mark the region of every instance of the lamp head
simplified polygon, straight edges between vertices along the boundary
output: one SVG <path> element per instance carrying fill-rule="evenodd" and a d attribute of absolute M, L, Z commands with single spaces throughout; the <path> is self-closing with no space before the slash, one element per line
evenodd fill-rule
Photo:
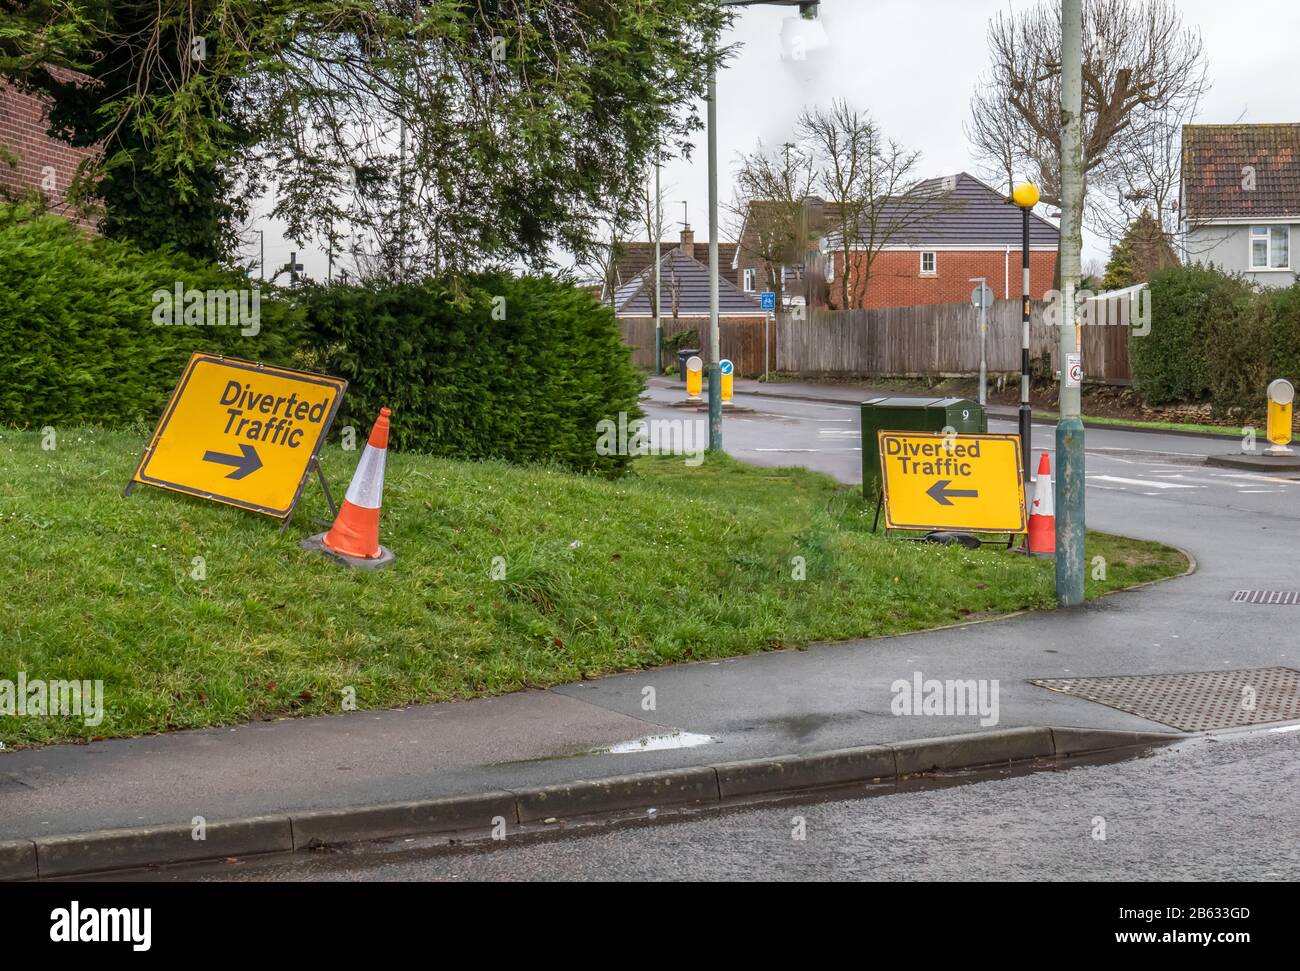
<path fill-rule="evenodd" d="M 1035 184 L 1027 182 L 1015 187 L 1012 196 L 1014 203 L 1022 209 L 1031 209 L 1040 201 L 1040 192 Z"/>

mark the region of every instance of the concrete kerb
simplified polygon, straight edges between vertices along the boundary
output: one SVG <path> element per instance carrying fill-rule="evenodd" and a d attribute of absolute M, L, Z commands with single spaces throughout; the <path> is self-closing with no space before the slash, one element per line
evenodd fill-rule
<path fill-rule="evenodd" d="M 498 818 L 508 825 L 518 822 L 515 794 L 505 791 L 418 801 L 295 813 L 291 815 L 293 850 L 304 850 L 323 845 L 398 837 L 418 833 L 458 832 L 473 829 L 490 829 Z"/>
<path fill-rule="evenodd" d="M 293 849 L 292 829 L 289 815 L 275 815 L 205 822 L 202 840 L 197 838 L 193 825 L 154 826 L 39 838 L 35 840 L 36 876 L 45 879 L 158 865 L 289 851 Z"/>
<path fill-rule="evenodd" d="M 324 845 L 411 836 L 458 833 L 484 835 L 503 820 L 509 828 L 552 819 L 590 818 L 657 807 L 716 806 L 837 789 L 885 784 L 923 773 L 1057 760 L 1122 750 L 1142 750 L 1193 737 L 1187 734 L 1048 727 L 1026 727 L 801 755 L 791 755 L 590 780 L 559 785 L 454 796 L 434 800 L 340 808 L 208 822 L 205 840 L 196 840 L 191 826 L 162 826 L 103 831 L 0 843 L 0 881 L 66 877 L 226 858 L 301 851 Z"/>
<path fill-rule="evenodd" d="M 34 879 L 37 873 L 36 850 L 34 840 L 15 840 L 0 842 L 0 881 L 12 881 Z"/>

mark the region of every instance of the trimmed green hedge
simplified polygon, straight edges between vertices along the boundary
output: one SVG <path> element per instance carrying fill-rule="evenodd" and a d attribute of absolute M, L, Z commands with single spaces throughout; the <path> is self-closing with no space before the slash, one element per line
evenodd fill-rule
<path fill-rule="evenodd" d="M 1300 284 L 1284 289 L 1257 290 L 1240 276 L 1227 274 L 1212 267 L 1197 265 L 1161 270 L 1150 277 L 1152 328 L 1146 336 L 1130 338 L 1129 351 L 1135 387 L 1149 405 L 1209 402 L 1217 413 L 1261 414 L 1265 408 L 1264 391 L 1269 381 L 1280 376 L 1300 384 Z"/>
<path fill-rule="evenodd" d="M 336 424 L 368 429 L 381 405 L 393 409 L 393 446 L 457 457 L 551 462 L 615 476 L 626 470 L 630 457 L 596 455 L 597 422 L 624 412 L 635 418 L 642 382 L 610 311 L 578 287 L 550 277 L 516 277 L 500 272 L 414 286 L 309 286 L 291 291 L 266 291 L 259 300 L 257 321 L 223 326 L 198 325 L 216 308 L 207 295 L 244 290 L 250 311 L 252 284 L 242 275 L 166 250 L 143 252 L 128 244 L 90 236 L 55 216 L 37 216 L 22 206 L 3 206 L 0 217 L 0 424 L 27 427 L 156 421 L 191 352 L 198 350 L 341 375 L 351 383 Z M 182 295 L 202 290 L 201 303 L 174 300 L 178 284 Z M 159 323 L 168 304 L 176 304 L 173 325 Z"/>
<path fill-rule="evenodd" d="M 289 364 L 300 335 L 300 313 L 263 291 L 256 326 L 248 320 L 241 326 L 171 325 L 155 323 L 155 312 L 166 305 L 152 296 L 162 290 L 173 296 L 178 282 L 186 291 L 250 291 L 243 306 L 252 311 L 251 282 L 241 275 L 168 251 L 142 252 L 131 245 L 90 236 L 56 216 L 36 216 L 25 206 L 0 206 L 0 423 L 27 428 L 89 423 L 107 425 L 156 421 L 192 350 L 202 350 L 271 363 Z"/>
<path fill-rule="evenodd" d="M 307 287 L 300 293 L 307 320 L 310 366 L 348 379 L 350 384 L 338 421 L 366 430 L 382 406 L 393 409 L 392 441 L 396 447 L 467 459 L 503 458 L 515 462 L 552 461 L 576 469 L 618 475 L 627 468 L 629 457 L 596 455 L 597 422 L 624 412 L 634 418 L 642 381 L 619 334 L 613 312 L 573 285 L 550 277 L 519 277 L 493 272 L 461 279 L 454 285 L 433 281 L 420 285 Z"/>

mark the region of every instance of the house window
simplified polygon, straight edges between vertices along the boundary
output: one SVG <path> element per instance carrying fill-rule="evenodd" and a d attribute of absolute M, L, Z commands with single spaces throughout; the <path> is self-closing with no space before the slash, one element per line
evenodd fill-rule
<path fill-rule="evenodd" d="M 743 289 L 747 292 L 755 292 L 755 280 L 756 272 L 754 268 L 745 268 L 743 278 Z"/>
<path fill-rule="evenodd" d="M 1249 268 L 1253 270 L 1286 269 L 1290 267 L 1289 252 L 1289 226 L 1255 226 L 1250 229 L 1250 249 Z"/>
<path fill-rule="evenodd" d="M 834 282 L 835 276 L 835 255 L 832 253 L 827 256 L 825 263 L 825 279 L 828 284 Z"/>
<path fill-rule="evenodd" d="M 923 275 L 935 275 L 937 266 L 936 253 L 933 251 L 923 251 L 920 257 L 920 273 Z"/>

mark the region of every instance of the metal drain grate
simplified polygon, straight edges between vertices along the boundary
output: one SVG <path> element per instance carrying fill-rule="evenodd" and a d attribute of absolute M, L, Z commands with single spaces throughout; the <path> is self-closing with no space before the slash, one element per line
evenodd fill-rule
<path fill-rule="evenodd" d="M 1231 598 L 1233 603 L 1300 605 L 1300 591 L 1293 590 L 1289 591 L 1241 590 L 1234 592 Z"/>
<path fill-rule="evenodd" d="M 1104 705 L 1185 731 L 1204 731 L 1300 719 L 1300 671 L 1287 668 L 1256 669 L 1156 675 L 1061 679 L 1034 679 L 1030 683 Z"/>

